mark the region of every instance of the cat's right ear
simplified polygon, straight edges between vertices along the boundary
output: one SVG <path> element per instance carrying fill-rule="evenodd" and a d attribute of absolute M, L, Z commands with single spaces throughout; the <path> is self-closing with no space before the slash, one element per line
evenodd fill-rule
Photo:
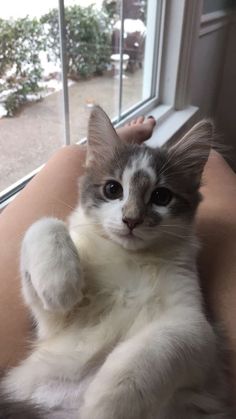
<path fill-rule="evenodd" d="M 201 178 L 204 167 L 208 159 L 213 142 L 214 132 L 214 126 L 211 120 L 203 120 L 198 123 L 183 137 L 173 143 L 171 142 L 166 143 L 163 148 L 167 153 L 167 159 L 168 163 L 172 168 L 173 173 L 175 173 L 176 177 L 181 173 L 193 184 L 200 185 Z"/>
<path fill-rule="evenodd" d="M 116 132 L 109 118 L 100 106 L 95 106 L 92 111 L 90 115 L 88 126 L 88 134 L 87 139 L 88 143 L 87 148 L 87 154 L 86 165 L 94 161 L 102 161 L 110 159 L 115 149 L 121 146 L 121 141 Z"/>

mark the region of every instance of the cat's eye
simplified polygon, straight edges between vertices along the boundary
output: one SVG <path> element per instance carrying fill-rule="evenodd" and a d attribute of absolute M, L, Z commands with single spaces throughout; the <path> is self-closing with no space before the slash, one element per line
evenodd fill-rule
<path fill-rule="evenodd" d="M 159 206 L 167 206 L 171 200 L 173 196 L 171 191 L 167 188 L 163 187 L 161 187 L 154 190 L 151 196 L 151 203 L 156 205 Z"/>
<path fill-rule="evenodd" d="M 113 200 L 121 198 L 123 195 L 123 189 L 120 183 L 116 181 L 112 180 L 108 181 L 107 181 L 103 189 L 103 192 L 106 198 Z"/>

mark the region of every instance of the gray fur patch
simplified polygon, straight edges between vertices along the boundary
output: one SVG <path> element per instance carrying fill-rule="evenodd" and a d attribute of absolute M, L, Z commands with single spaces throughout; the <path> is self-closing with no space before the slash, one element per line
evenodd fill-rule
<path fill-rule="evenodd" d="M 46 413 L 44 410 L 37 406 L 35 406 L 27 402 L 19 401 L 15 401 L 8 398 L 6 396 L 0 395 L 0 419 L 46 419 Z"/>

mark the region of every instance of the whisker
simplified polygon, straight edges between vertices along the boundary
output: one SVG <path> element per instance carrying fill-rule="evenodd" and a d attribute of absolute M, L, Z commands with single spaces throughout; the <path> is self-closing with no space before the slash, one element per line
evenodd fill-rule
<path fill-rule="evenodd" d="M 76 212 L 78 212 L 77 207 L 73 207 L 68 204 L 64 201 L 60 199 L 56 198 L 55 197 L 55 201 L 58 201 L 56 202 L 61 203 L 72 210 Z"/>
<path fill-rule="evenodd" d="M 92 226 L 95 225 L 102 225 L 102 223 L 98 222 L 93 222 L 89 223 L 83 223 L 73 224 L 72 229 L 76 227 Z"/>
<path fill-rule="evenodd" d="M 191 234 L 187 235 L 183 235 L 168 231 L 163 230 L 163 233 L 166 235 L 172 236 L 177 238 L 184 239 L 188 238 L 192 238 L 192 235 Z"/>
<path fill-rule="evenodd" d="M 160 227 L 173 227 L 173 228 L 177 227 L 184 230 L 188 230 L 189 227 L 181 226 L 179 225 L 181 224 L 159 224 Z"/>

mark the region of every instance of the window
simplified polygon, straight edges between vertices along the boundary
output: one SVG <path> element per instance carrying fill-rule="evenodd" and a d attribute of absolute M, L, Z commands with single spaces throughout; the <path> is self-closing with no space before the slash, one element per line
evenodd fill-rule
<path fill-rule="evenodd" d="M 92 106 L 98 102 L 117 125 L 136 115 L 150 111 L 162 121 L 176 109 L 184 109 L 187 105 L 187 85 L 189 65 L 191 60 L 190 47 L 183 42 L 183 34 L 194 35 L 192 22 L 201 2 L 197 0 L 116 0 L 47 0 L 47 2 L 33 2 L 29 0 L 8 0 L 0 10 L 0 113 L 3 117 L 0 121 L 0 203 L 12 196 L 30 179 L 41 165 L 45 163 L 53 152 L 63 145 L 81 141 L 86 135 L 88 117 Z M 191 36 L 188 44 L 192 45 Z"/>
<path fill-rule="evenodd" d="M 101 13 L 103 17 L 99 17 L 99 22 L 101 34 L 96 35 L 96 44 L 92 35 L 94 28 L 91 17 L 91 26 L 86 24 L 88 40 L 81 53 L 81 40 L 73 38 L 71 23 L 68 14 L 70 10 L 70 0 L 64 0 L 65 14 L 62 24 L 65 28 L 67 51 L 68 55 L 68 45 L 70 45 L 71 56 L 69 58 L 69 76 L 74 52 L 77 60 L 79 55 L 84 53 L 87 58 L 88 68 L 83 68 L 83 58 L 78 60 L 82 70 L 88 72 L 88 79 L 72 83 L 68 91 L 68 107 L 69 111 L 67 124 L 70 128 L 70 142 L 77 142 L 86 136 L 87 122 L 90 110 L 94 103 L 99 103 L 114 122 L 118 122 L 132 111 L 144 103 L 152 99 L 158 100 L 158 94 L 156 82 L 156 64 L 160 26 L 161 8 L 161 1 L 151 0 L 97 1 L 97 17 Z M 81 7 L 81 0 L 73 1 L 73 7 Z M 80 67 L 77 72 L 80 76 Z M 96 70 L 90 75 L 94 68 Z M 94 64 L 94 57 L 97 58 Z M 106 16 L 104 20 L 104 11 Z"/>
<path fill-rule="evenodd" d="M 3 197 L 11 193 L 12 185 L 16 182 L 21 182 L 23 178 L 43 164 L 55 150 L 63 145 L 63 115 L 61 83 L 59 79 L 60 75 L 60 63 L 49 61 L 47 55 L 45 26 L 40 19 L 49 12 L 49 8 L 55 8 L 58 17 L 58 0 L 49 0 L 45 2 L 33 2 L 29 0 L 9 0 L 2 5 L 0 12 L 0 110 L 1 114 L 0 125 L 0 187 Z M 51 77 L 52 73 L 56 77 Z"/>

